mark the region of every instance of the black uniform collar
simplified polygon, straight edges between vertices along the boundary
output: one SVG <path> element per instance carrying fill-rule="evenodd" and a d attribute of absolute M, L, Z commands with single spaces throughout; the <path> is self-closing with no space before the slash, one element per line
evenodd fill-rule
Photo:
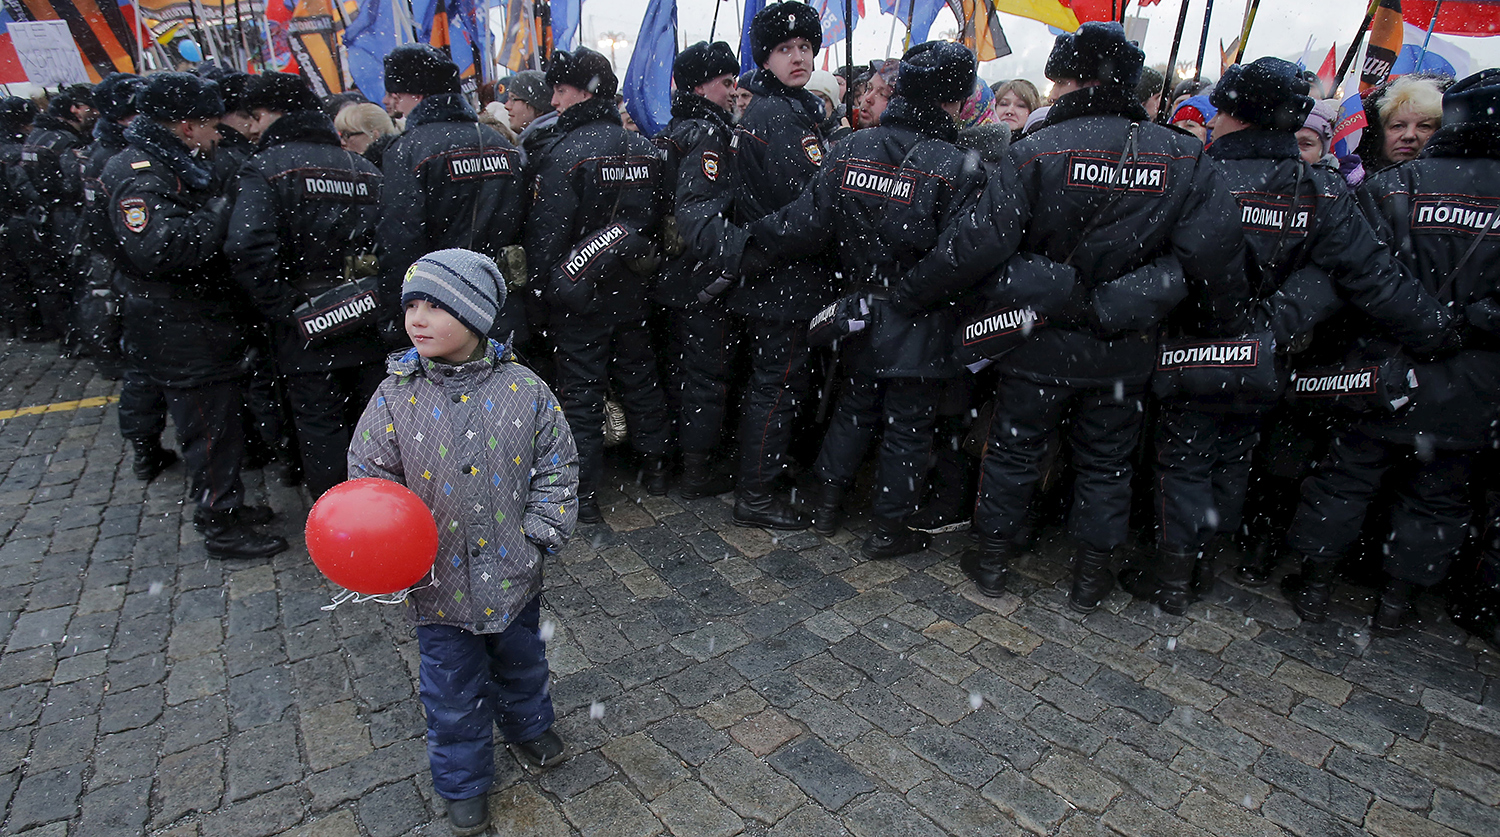
<path fill-rule="evenodd" d="M 1420 154 L 1421 158 L 1500 158 L 1500 124 L 1489 122 L 1463 122 L 1444 126 L 1435 132 Z"/>
<path fill-rule="evenodd" d="M 93 137 L 103 148 L 115 151 L 123 149 L 128 145 L 124 135 L 125 127 L 112 120 L 101 118 L 94 124 Z"/>
<path fill-rule="evenodd" d="M 130 146 L 137 148 L 155 158 L 166 166 L 170 172 L 193 189 L 200 191 L 209 188 L 213 182 L 212 170 L 194 157 L 180 138 L 165 127 L 148 118 L 137 118 L 125 130 L 124 136 Z"/>
<path fill-rule="evenodd" d="M 220 122 L 218 129 L 221 138 L 218 147 L 222 149 L 229 149 L 241 151 L 247 156 L 255 151 L 255 145 L 246 136 L 235 129 Z"/>
<path fill-rule="evenodd" d="M 1052 106 L 1045 119 L 1046 125 L 1053 125 L 1076 117 L 1105 115 L 1112 116 L 1122 116 L 1137 122 L 1149 122 L 1149 117 L 1135 97 L 1135 90 L 1113 85 L 1101 85 L 1094 87 L 1084 88 L 1065 95 Z"/>
<path fill-rule="evenodd" d="M 755 96 L 778 96 L 791 99 L 802 105 L 804 110 L 817 122 L 821 122 L 823 106 L 817 96 L 804 88 L 791 88 L 781 82 L 770 70 L 762 68 L 755 72 L 747 82 L 746 86 Z"/>
<path fill-rule="evenodd" d="M 584 101 L 573 105 L 559 115 L 557 126 L 559 133 L 568 133 L 579 127 L 594 121 L 605 121 L 617 126 L 624 125 L 612 98 L 604 99 L 592 97 Z"/>
<path fill-rule="evenodd" d="M 690 92 L 678 90 L 673 92 L 671 99 L 671 116 L 675 119 L 702 119 L 726 130 L 729 130 L 729 113 L 704 97 Z"/>
<path fill-rule="evenodd" d="M 461 93 L 443 93 L 426 96 L 407 116 L 407 129 L 427 124 L 446 122 L 459 122 L 478 123 L 478 116 Z"/>
<path fill-rule="evenodd" d="M 1214 138 L 1206 151 L 1211 157 L 1221 160 L 1254 159 L 1293 159 L 1301 156 L 1295 134 L 1288 131 L 1276 131 L 1257 128 L 1248 128 Z"/>
<path fill-rule="evenodd" d="M 49 113 L 41 112 L 35 118 L 33 124 L 35 130 L 50 130 L 61 131 L 72 135 L 82 142 L 86 139 L 79 130 L 71 123 Z"/>
<path fill-rule="evenodd" d="M 921 101 L 913 101 L 898 95 L 890 99 L 880 121 L 881 126 L 900 126 L 909 128 L 924 135 L 952 143 L 957 138 L 957 126 L 954 117 L 945 111 L 936 103 Z"/>
<path fill-rule="evenodd" d="M 271 124 L 262 135 L 255 150 L 262 151 L 280 144 L 297 141 L 323 144 L 340 145 L 340 137 L 330 118 L 322 110 L 303 110 L 286 113 Z"/>

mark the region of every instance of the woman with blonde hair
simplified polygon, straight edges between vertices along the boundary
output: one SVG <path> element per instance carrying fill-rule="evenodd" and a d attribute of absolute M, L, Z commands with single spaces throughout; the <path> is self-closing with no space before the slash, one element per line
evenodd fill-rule
<path fill-rule="evenodd" d="M 1371 129 L 1367 129 L 1361 143 L 1360 154 L 1368 171 L 1373 173 L 1417 158 L 1430 138 L 1442 124 L 1442 95 L 1451 80 L 1444 77 L 1413 74 L 1395 79 L 1366 98 L 1366 110 Z"/>
<path fill-rule="evenodd" d="M 361 103 L 346 106 L 335 115 L 334 124 L 340 135 L 342 145 L 345 149 L 363 156 L 378 167 L 385 150 L 400 132 L 384 109 L 372 103 Z"/>
<path fill-rule="evenodd" d="M 1028 80 L 1018 78 L 998 83 L 992 87 L 995 99 L 994 108 L 998 119 L 1012 129 L 1013 139 L 1018 139 L 1032 112 L 1042 106 L 1042 98 L 1037 87 Z"/>

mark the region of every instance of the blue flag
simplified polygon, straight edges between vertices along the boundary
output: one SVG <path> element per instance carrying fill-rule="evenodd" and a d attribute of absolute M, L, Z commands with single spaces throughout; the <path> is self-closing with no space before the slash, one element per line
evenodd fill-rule
<path fill-rule="evenodd" d="M 358 7 L 345 29 L 344 38 L 350 75 L 359 91 L 372 101 L 380 102 L 385 95 L 383 57 L 398 45 L 409 40 L 410 34 L 398 40 L 396 18 L 391 0 L 360 0 Z"/>
<path fill-rule="evenodd" d="M 554 44 L 554 49 L 568 51 L 573 50 L 581 14 L 582 0 L 552 0 L 550 5 Z"/>
<path fill-rule="evenodd" d="M 824 46 L 843 40 L 846 34 L 846 23 L 844 19 L 844 7 L 843 0 L 816 0 L 814 6 L 819 15 L 822 32 Z M 856 24 L 858 19 L 858 13 L 857 8 L 854 15 Z"/>
<path fill-rule="evenodd" d="M 622 90 L 628 111 L 645 136 L 653 137 L 666 127 L 671 118 L 670 109 L 672 68 L 676 53 L 677 29 L 677 15 L 676 0 L 650 0 L 646 10 L 627 70 Z"/>
<path fill-rule="evenodd" d="M 739 55 L 741 59 L 741 73 L 748 72 L 758 67 L 753 54 L 753 45 L 751 35 L 751 24 L 755 15 L 766 6 L 766 0 L 746 0 L 744 8 Z"/>

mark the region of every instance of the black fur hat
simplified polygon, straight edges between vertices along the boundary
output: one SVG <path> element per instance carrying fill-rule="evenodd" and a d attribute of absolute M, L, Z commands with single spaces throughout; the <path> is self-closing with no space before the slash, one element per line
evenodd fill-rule
<path fill-rule="evenodd" d="M 440 50 L 428 44 L 408 44 L 396 48 L 384 57 L 385 88 L 387 92 L 404 94 L 427 95 L 456 92 L 460 91 L 458 69 L 455 63 Z"/>
<path fill-rule="evenodd" d="M 596 98 L 612 98 L 618 90 L 618 81 L 608 59 L 601 54 L 585 47 L 579 47 L 571 52 L 555 51 L 547 67 L 546 76 L 547 83 L 554 86 L 562 84 L 589 92 Z"/>
<path fill-rule="evenodd" d="M 793 38 L 802 37 L 810 42 L 814 52 L 821 48 L 822 40 L 821 24 L 817 11 L 805 3 L 789 0 L 768 5 L 755 15 L 751 24 L 751 39 L 754 59 L 757 65 L 763 66 L 773 49 L 780 44 Z"/>
<path fill-rule="evenodd" d="M 1059 35 L 1045 67 L 1045 77 L 1055 80 L 1099 81 L 1108 85 L 1122 86 L 1134 90 L 1144 63 L 1144 52 L 1134 43 L 1126 39 L 1123 27 L 1119 23 L 1092 21 L 1082 24 L 1076 32 Z"/>
<path fill-rule="evenodd" d="M 0 133 L 7 134 L 17 134 L 26 126 L 32 124 L 39 111 L 35 103 L 28 99 L 14 96 L 7 96 L 0 99 Z"/>
<path fill-rule="evenodd" d="M 1500 123 L 1500 69 L 1486 69 L 1457 82 L 1443 94 L 1443 126 L 1465 123 Z"/>
<path fill-rule="evenodd" d="M 895 84 L 895 93 L 911 101 L 942 103 L 947 102 L 963 102 L 973 94 L 977 67 L 975 55 L 964 45 L 936 39 L 911 47 L 902 57 Z"/>
<path fill-rule="evenodd" d="M 1302 127 L 1315 102 L 1308 94 L 1310 87 L 1295 64 L 1278 58 L 1263 57 L 1247 65 L 1237 64 L 1228 68 L 1210 95 L 1210 103 L 1220 111 L 1249 124 L 1265 129 L 1294 132 Z"/>
<path fill-rule="evenodd" d="M 135 98 L 144 81 L 138 75 L 126 73 L 112 73 L 96 85 L 93 94 L 94 103 L 103 118 L 113 123 L 138 113 L 135 103 Z"/>
<path fill-rule="evenodd" d="M 705 41 L 701 41 L 686 48 L 676 56 L 673 65 L 673 78 L 678 90 L 686 92 L 724 74 L 738 76 L 740 64 L 732 49 L 726 42 L 720 41 L 711 44 Z"/>
<path fill-rule="evenodd" d="M 224 113 L 224 107 L 216 84 L 193 74 L 177 72 L 152 73 L 146 78 L 136 98 L 136 106 L 142 116 L 161 122 L 172 122 L 188 119 L 219 117 Z"/>
<path fill-rule="evenodd" d="M 248 112 L 250 107 L 246 98 L 251 81 L 255 77 L 245 72 L 233 71 L 223 74 L 216 82 L 219 86 L 226 113 L 241 111 Z"/>
<path fill-rule="evenodd" d="M 252 111 L 260 109 L 281 113 L 321 110 L 321 103 L 306 80 L 301 75 L 277 72 L 269 72 L 252 77 L 244 92 L 242 105 L 243 109 Z"/>
<path fill-rule="evenodd" d="M 78 83 L 61 87 L 58 91 L 49 97 L 48 106 L 48 114 L 70 120 L 72 116 L 71 110 L 74 106 L 83 105 L 93 106 L 92 86 L 86 84 Z"/>

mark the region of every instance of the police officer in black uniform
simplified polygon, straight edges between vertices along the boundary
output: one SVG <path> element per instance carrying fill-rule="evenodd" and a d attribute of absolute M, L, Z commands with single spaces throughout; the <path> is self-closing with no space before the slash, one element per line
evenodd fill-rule
<path fill-rule="evenodd" d="M 7 336 L 22 337 L 30 320 L 24 289 L 28 286 L 26 258 L 28 236 L 24 215 L 30 203 L 17 181 L 23 144 L 37 114 L 37 108 L 30 100 L 12 96 L 0 98 L 0 325 Z"/>
<path fill-rule="evenodd" d="M 243 297 L 236 291 L 223 247 L 230 208 L 208 160 L 219 137 L 215 127 L 223 106 L 213 83 L 186 73 L 158 73 L 147 79 L 136 100 L 141 113 L 124 132 L 129 146 L 108 161 L 101 178 L 113 233 L 113 259 L 126 292 L 122 310 L 125 352 L 164 392 L 187 466 L 207 553 L 214 558 L 268 557 L 288 548 L 285 539 L 254 528 L 272 517 L 268 508 L 244 505 L 240 471 L 244 445 L 240 415 L 245 353 Z"/>
<path fill-rule="evenodd" d="M 1218 113 L 1212 123 L 1215 139 L 1206 152 L 1217 161 L 1224 183 L 1235 195 L 1239 206 L 1253 300 L 1252 333 L 1271 333 L 1279 356 L 1308 343 L 1314 328 L 1345 299 L 1379 319 L 1387 328 L 1420 349 L 1436 348 L 1449 318 L 1443 309 L 1376 239 L 1337 173 L 1302 162 L 1295 136 L 1314 104 L 1297 66 L 1281 59 L 1264 58 L 1229 68 L 1211 96 Z M 1239 530 L 1245 497 L 1250 488 L 1251 453 L 1257 443 L 1261 424 L 1277 397 L 1225 390 L 1220 396 L 1164 400 L 1155 428 L 1158 546 L 1152 572 L 1122 572 L 1121 583 L 1134 594 L 1153 601 L 1165 611 L 1180 616 L 1192 598 L 1213 581 L 1213 557 L 1203 552 L 1213 535 Z"/>
<path fill-rule="evenodd" d="M 398 287 L 407 268 L 422 256 L 441 249 L 458 248 L 480 252 L 503 264 L 502 249 L 519 241 L 528 195 L 517 150 L 492 128 L 479 123 L 476 113 L 459 91 L 458 67 L 441 52 L 427 44 L 400 46 L 385 57 L 385 81 L 389 98 L 401 97 L 398 106 L 406 115 L 406 129 L 384 153 L 382 166 L 385 176 L 379 239 L 383 248 L 382 269 L 392 287 Z M 505 341 L 513 331 L 524 340 L 525 322 L 519 294 L 509 295 L 492 329 L 492 336 Z"/>
<path fill-rule="evenodd" d="M 999 377 L 975 522 L 981 544 L 963 556 L 962 566 L 984 594 L 999 596 L 1017 535 L 1022 529 L 1049 435 L 1067 426 L 1076 476 L 1069 530 L 1078 543 L 1070 606 L 1091 612 L 1112 587 L 1111 553 L 1126 538 L 1131 490 L 1131 460 L 1142 427 L 1144 391 L 1154 365 L 1158 329 L 1150 317 L 1123 331 L 1106 327 L 1100 315 L 1119 316 L 1093 303 L 1105 285 L 1157 259 L 1176 257 L 1194 293 L 1190 311 L 1207 334 L 1235 333 L 1242 328 L 1248 294 L 1241 265 L 1243 243 L 1233 199 L 1195 139 L 1148 121 L 1133 92 L 1145 56 L 1116 23 L 1088 22 L 1075 33 L 1059 35 L 1045 70 L 1061 94 L 1042 128 L 1011 148 L 1019 172 L 1021 197 L 1031 218 L 1017 259 L 1043 259 L 1074 277 L 1074 304 L 1034 331 L 1026 342 L 997 361 Z"/>
<path fill-rule="evenodd" d="M 1495 227 L 1500 208 L 1500 70 L 1489 69 L 1460 81 L 1444 93 L 1443 126 L 1432 136 L 1418 159 L 1380 172 L 1364 183 L 1357 197 L 1380 237 L 1394 249 L 1397 258 L 1460 321 L 1460 339 L 1416 358 L 1411 402 L 1398 412 L 1360 413 L 1337 432 L 1329 454 L 1305 483 L 1287 543 L 1302 559 L 1302 572 L 1287 584 L 1294 608 L 1306 621 L 1319 622 L 1327 616 L 1335 565 L 1359 536 L 1369 506 L 1383 488 L 1394 489 L 1384 567 L 1390 577 L 1371 627 L 1381 635 L 1399 632 L 1414 592 L 1442 580 L 1466 537 L 1473 510 L 1468 489 L 1476 452 L 1491 445 L 1500 401 L 1500 236 Z M 1379 324 L 1371 323 L 1350 333 L 1356 343 L 1385 332 Z"/>
<path fill-rule="evenodd" d="M 751 372 L 743 398 L 738 440 L 740 446 L 734 518 L 735 524 L 790 531 L 807 528 L 809 520 L 774 493 L 774 484 L 783 467 L 799 405 L 810 386 L 807 326 L 813 315 L 835 299 L 832 269 L 822 260 L 805 261 L 769 269 L 753 258 L 729 266 L 743 278 L 724 292 L 726 307 L 734 317 L 738 341 L 749 352 Z M 800 2 L 779 2 L 763 8 L 751 22 L 751 38 L 758 70 L 741 85 L 754 96 L 739 122 L 732 146 L 714 153 L 731 160 L 732 178 L 720 177 L 721 189 L 732 191 L 731 221 L 744 226 L 794 201 L 819 168 L 826 148 L 820 126 L 823 116 L 821 100 L 805 89 L 822 37 L 817 11 Z M 726 341 L 726 352 L 735 345 Z"/>
<path fill-rule="evenodd" d="M 671 350 L 676 362 L 677 428 L 683 467 L 678 489 L 685 500 L 728 492 L 733 481 L 713 467 L 713 453 L 721 440 L 732 374 L 731 362 L 738 333 L 722 300 L 709 292 L 716 283 L 728 283 L 712 259 L 704 261 L 690 251 L 668 260 L 653 298 L 671 312 Z M 729 176 L 723 155 L 733 134 L 729 110 L 739 63 L 727 42 L 697 42 L 677 54 L 673 67 L 672 121 L 654 141 L 665 153 L 666 182 L 673 188 L 677 228 L 698 238 L 693 247 L 719 247 L 732 194 L 719 186 L 719 178 Z"/>
<path fill-rule="evenodd" d="M 524 235 L 533 289 L 543 291 L 549 306 L 548 338 L 556 347 L 556 388 L 579 447 L 581 522 L 600 522 L 603 518 L 596 499 L 603 468 L 603 404 L 608 383 L 612 380 L 625 410 L 632 446 L 647 459 L 646 488 L 652 494 L 665 494 L 670 426 L 647 322 L 649 300 L 645 276 L 618 259 L 594 259 L 623 235 L 635 239 L 654 234 L 661 216 L 661 156 L 645 137 L 624 130 L 614 99 L 618 83 L 606 57 L 582 47 L 575 52 L 555 52 L 547 70 L 559 116 L 557 139 L 535 164 L 534 200 Z M 559 268 L 595 264 L 598 274 L 573 280 Z"/>
<path fill-rule="evenodd" d="M 813 471 L 824 484 L 814 525 L 828 535 L 836 529 L 839 506 L 876 435 L 880 436 L 873 530 L 861 547 L 867 558 L 891 558 L 925 548 L 927 535 L 907 529 L 906 519 L 915 509 L 925 484 L 937 404 L 944 380 L 959 372 L 951 354 L 955 315 L 949 299 L 927 306 L 915 304 L 899 292 L 901 276 L 925 254 L 954 219 L 976 207 L 987 183 L 986 170 L 955 145 L 958 109 L 972 93 L 978 63 L 966 46 L 934 40 L 911 48 L 902 58 L 893 96 L 879 126 L 858 132 L 836 147 L 799 199 L 750 227 L 752 243 L 784 258 L 815 254 L 831 241 L 836 242 L 843 280 L 841 290 L 860 303 L 860 329 L 842 340 L 839 352 L 847 377 Z"/>
<path fill-rule="evenodd" d="M 246 105 L 255 114 L 262 134 L 256 152 L 241 170 L 225 250 L 234 263 L 235 278 L 270 324 L 279 370 L 284 377 L 287 402 L 293 418 L 307 486 L 314 499 L 345 479 L 350 430 L 383 376 L 384 345 L 373 319 L 325 334 L 311 329 L 296 316 L 299 306 L 360 276 L 360 255 L 374 253 L 382 176 L 371 163 L 341 147 L 339 135 L 304 78 L 298 75 L 268 72 L 255 78 L 246 92 Z M 389 308 L 397 297 L 395 286 L 383 287 L 378 304 Z"/>
<path fill-rule="evenodd" d="M 66 265 L 76 238 L 82 203 L 82 185 L 79 175 L 78 153 L 88 144 L 98 113 L 92 102 L 90 85 L 77 84 L 64 87 L 51 97 L 46 112 L 38 115 L 23 147 L 20 170 L 23 186 L 32 202 L 27 216 L 36 244 L 28 262 L 35 307 L 31 332 L 36 339 L 63 337 L 66 343 L 72 340 L 69 320 L 75 287 Z"/>

